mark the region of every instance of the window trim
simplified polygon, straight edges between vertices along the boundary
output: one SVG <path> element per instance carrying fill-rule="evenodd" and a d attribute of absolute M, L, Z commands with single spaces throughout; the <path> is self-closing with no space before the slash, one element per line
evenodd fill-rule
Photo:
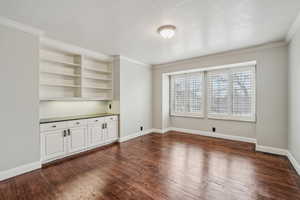
<path fill-rule="evenodd" d="M 232 82 L 232 75 L 229 76 L 229 82 L 230 80 L 229 86 L 230 98 L 229 103 L 228 103 L 231 108 L 227 114 L 209 113 L 208 109 L 210 105 L 208 92 L 209 94 L 208 85 L 208 78 L 206 83 L 207 85 L 207 93 L 206 97 L 207 99 L 206 103 L 207 113 L 207 118 L 209 119 L 228 120 L 246 122 L 256 122 L 256 94 L 257 90 L 256 85 L 256 65 L 252 65 L 254 66 L 245 66 L 232 68 L 217 70 L 208 71 L 208 73 L 215 74 L 226 72 L 230 74 L 232 74 L 232 72 L 241 72 L 246 70 L 250 70 L 253 74 L 252 79 L 252 84 L 255 91 L 254 92 L 253 97 L 251 100 L 251 105 L 253 105 L 251 109 L 251 114 L 250 116 L 246 115 L 234 115 L 232 112 L 233 102 L 232 97 L 233 99 Z"/>
<path fill-rule="evenodd" d="M 205 116 L 205 108 L 206 102 L 205 104 L 206 99 L 205 97 L 206 93 L 205 88 L 206 88 L 206 84 L 205 75 L 204 71 L 196 71 L 198 72 L 193 72 L 170 75 L 169 77 L 170 79 L 170 95 L 169 99 L 170 109 L 169 113 L 170 117 L 181 117 L 198 118 L 204 118 Z M 174 112 L 173 103 L 173 98 L 174 98 L 172 93 L 174 85 L 172 79 L 172 77 L 184 77 L 190 74 L 200 74 L 202 81 L 202 86 L 201 91 L 202 89 L 202 95 L 201 97 L 202 101 L 201 110 L 203 112 L 193 112 Z"/>

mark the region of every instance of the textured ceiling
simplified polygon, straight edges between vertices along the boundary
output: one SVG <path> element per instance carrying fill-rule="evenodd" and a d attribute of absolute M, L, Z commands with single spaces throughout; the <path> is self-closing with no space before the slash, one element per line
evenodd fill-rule
<path fill-rule="evenodd" d="M 278 1 L 270 0 L 112 0 L 53 0 L 49 1 L 33 0 L 0 0 L 0 15 L 35 27 L 46 31 L 47 35 L 52 38 L 71 43 L 107 54 L 114 55 L 120 54 L 149 64 L 157 64 L 198 56 L 261 44 L 272 41 L 282 40 L 296 17 L 300 9 L 300 0 L 290 0 Z M 174 38 L 167 40 L 160 37 L 156 31 L 158 27 L 165 24 L 172 24 L 177 26 L 178 30 Z"/>

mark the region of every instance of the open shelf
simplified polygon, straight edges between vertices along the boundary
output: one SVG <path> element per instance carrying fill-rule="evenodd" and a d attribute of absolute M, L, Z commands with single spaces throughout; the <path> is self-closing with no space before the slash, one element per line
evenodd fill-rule
<path fill-rule="evenodd" d="M 41 83 L 41 86 L 45 86 L 60 87 L 65 87 L 78 88 L 81 86 L 79 85 L 66 84 L 62 84 L 50 83 Z"/>
<path fill-rule="evenodd" d="M 106 100 L 104 101 L 108 100 L 111 100 L 111 98 L 101 97 L 44 97 L 39 100 L 41 101 L 97 101 L 104 100 L 102 101 Z"/>
<path fill-rule="evenodd" d="M 41 73 L 54 74 L 52 75 L 65 76 L 74 77 L 78 77 L 78 78 L 82 76 L 78 74 L 76 74 L 63 72 L 51 71 L 40 71 Z"/>
<path fill-rule="evenodd" d="M 83 78 L 96 80 L 103 81 L 112 81 L 112 79 L 110 78 L 106 78 L 96 77 L 84 75 Z"/>
<path fill-rule="evenodd" d="M 42 40 L 40 48 L 40 101 L 61 101 L 100 100 L 111 100 L 113 92 L 112 86 L 113 80 L 113 73 L 112 58 L 110 57 L 99 54 L 70 45 L 58 42 L 59 41 L 53 42 L 52 40 L 46 41 Z"/>
<path fill-rule="evenodd" d="M 102 87 L 98 86 L 100 87 L 96 86 L 82 86 L 85 88 L 95 89 L 104 90 L 112 90 L 112 88 L 108 88 Z"/>
<path fill-rule="evenodd" d="M 107 74 L 111 74 L 113 72 L 109 71 L 108 71 L 100 69 L 89 67 L 84 67 L 85 70 L 95 71 L 95 72 Z"/>
<path fill-rule="evenodd" d="M 54 60 L 47 58 L 41 58 L 41 61 L 48 62 L 50 62 L 60 64 L 69 66 L 74 67 L 80 67 L 80 64 L 72 63 L 64 61 Z"/>

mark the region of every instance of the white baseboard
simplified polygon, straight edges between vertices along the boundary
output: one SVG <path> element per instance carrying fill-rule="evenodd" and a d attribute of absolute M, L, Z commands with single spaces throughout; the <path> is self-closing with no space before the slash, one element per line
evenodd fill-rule
<path fill-rule="evenodd" d="M 268 146 L 256 145 L 256 151 L 260 151 L 261 152 L 273 154 L 287 156 L 288 152 L 288 150 L 279 148 L 271 147 Z"/>
<path fill-rule="evenodd" d="M 256 139 L 252 138 L 243 137 L 239 136 L 230 135 L 218 133 L 206 131 L 197 130 L 187 129 L 171 127 L 170 130 L 175 131 L 187 133 L 194 134 L 198 135 L 211 137 L 225 139 L 237 141 L 239 141 L 251 143 L 256 143 Z"/>
<path fill-rule="evenodd" d="M 153 129 L 148 129 L 137 133 L 131 134 L 127 136 L 119 138 L 119 141 L 120 143 L 125 142 L 132 139 L 145 135 L 149 134 L 150 133 L 154 132 Z"/>
<path fill-rule="evenodd" d="M 162 133 L 162 129 L 153 129 L 151 130 L 155 133 Z"/>
<path fill-rule="evenodd" d="M 171 129 L 169 128 L 165 129 L 152 129 L 152 132 L 159 133 L 163 134 L 169 131 L 171 131 Z"/>
<path fill-rule="evenodd" d="M 287 156 L 293 166 L 298 174 L 299 176 L 300 174 L 300 165 L 294 157 L 291 152 L 288 151 L 287 154 Z"/>
<path fill-rule="evenodd" d="M 16 176 L 32 171 L 37 169 L 41 168 L 41 162 L 39 161 L 37 162 L 27 164 L 14 168 L 4 171 L 0 171 L 0 181 Z"/>

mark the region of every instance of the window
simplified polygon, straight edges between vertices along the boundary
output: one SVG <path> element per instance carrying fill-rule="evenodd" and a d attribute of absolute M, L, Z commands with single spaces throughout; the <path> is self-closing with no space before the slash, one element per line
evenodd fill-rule
<path fill-rule="evenodd" d="M 234 68 L 222 70 L 211 71 L 207 73 L 208 87 L 208 118 L 225 119 L 237 120 L 246 121 L 255 121 L 255 67 L 242 67 L 240 68 Z"/>
<path fill-rule="evenodd" d="M 191 73 L 176 75 L 171 75 L 171 105 L 170 109 L 171 111 L 171 115 L 178 116 L 203 117 L 203 112 L 204 98 L 203 92 L 204 76 L 203 72 L 197 72 L 195 73 Z"/>

